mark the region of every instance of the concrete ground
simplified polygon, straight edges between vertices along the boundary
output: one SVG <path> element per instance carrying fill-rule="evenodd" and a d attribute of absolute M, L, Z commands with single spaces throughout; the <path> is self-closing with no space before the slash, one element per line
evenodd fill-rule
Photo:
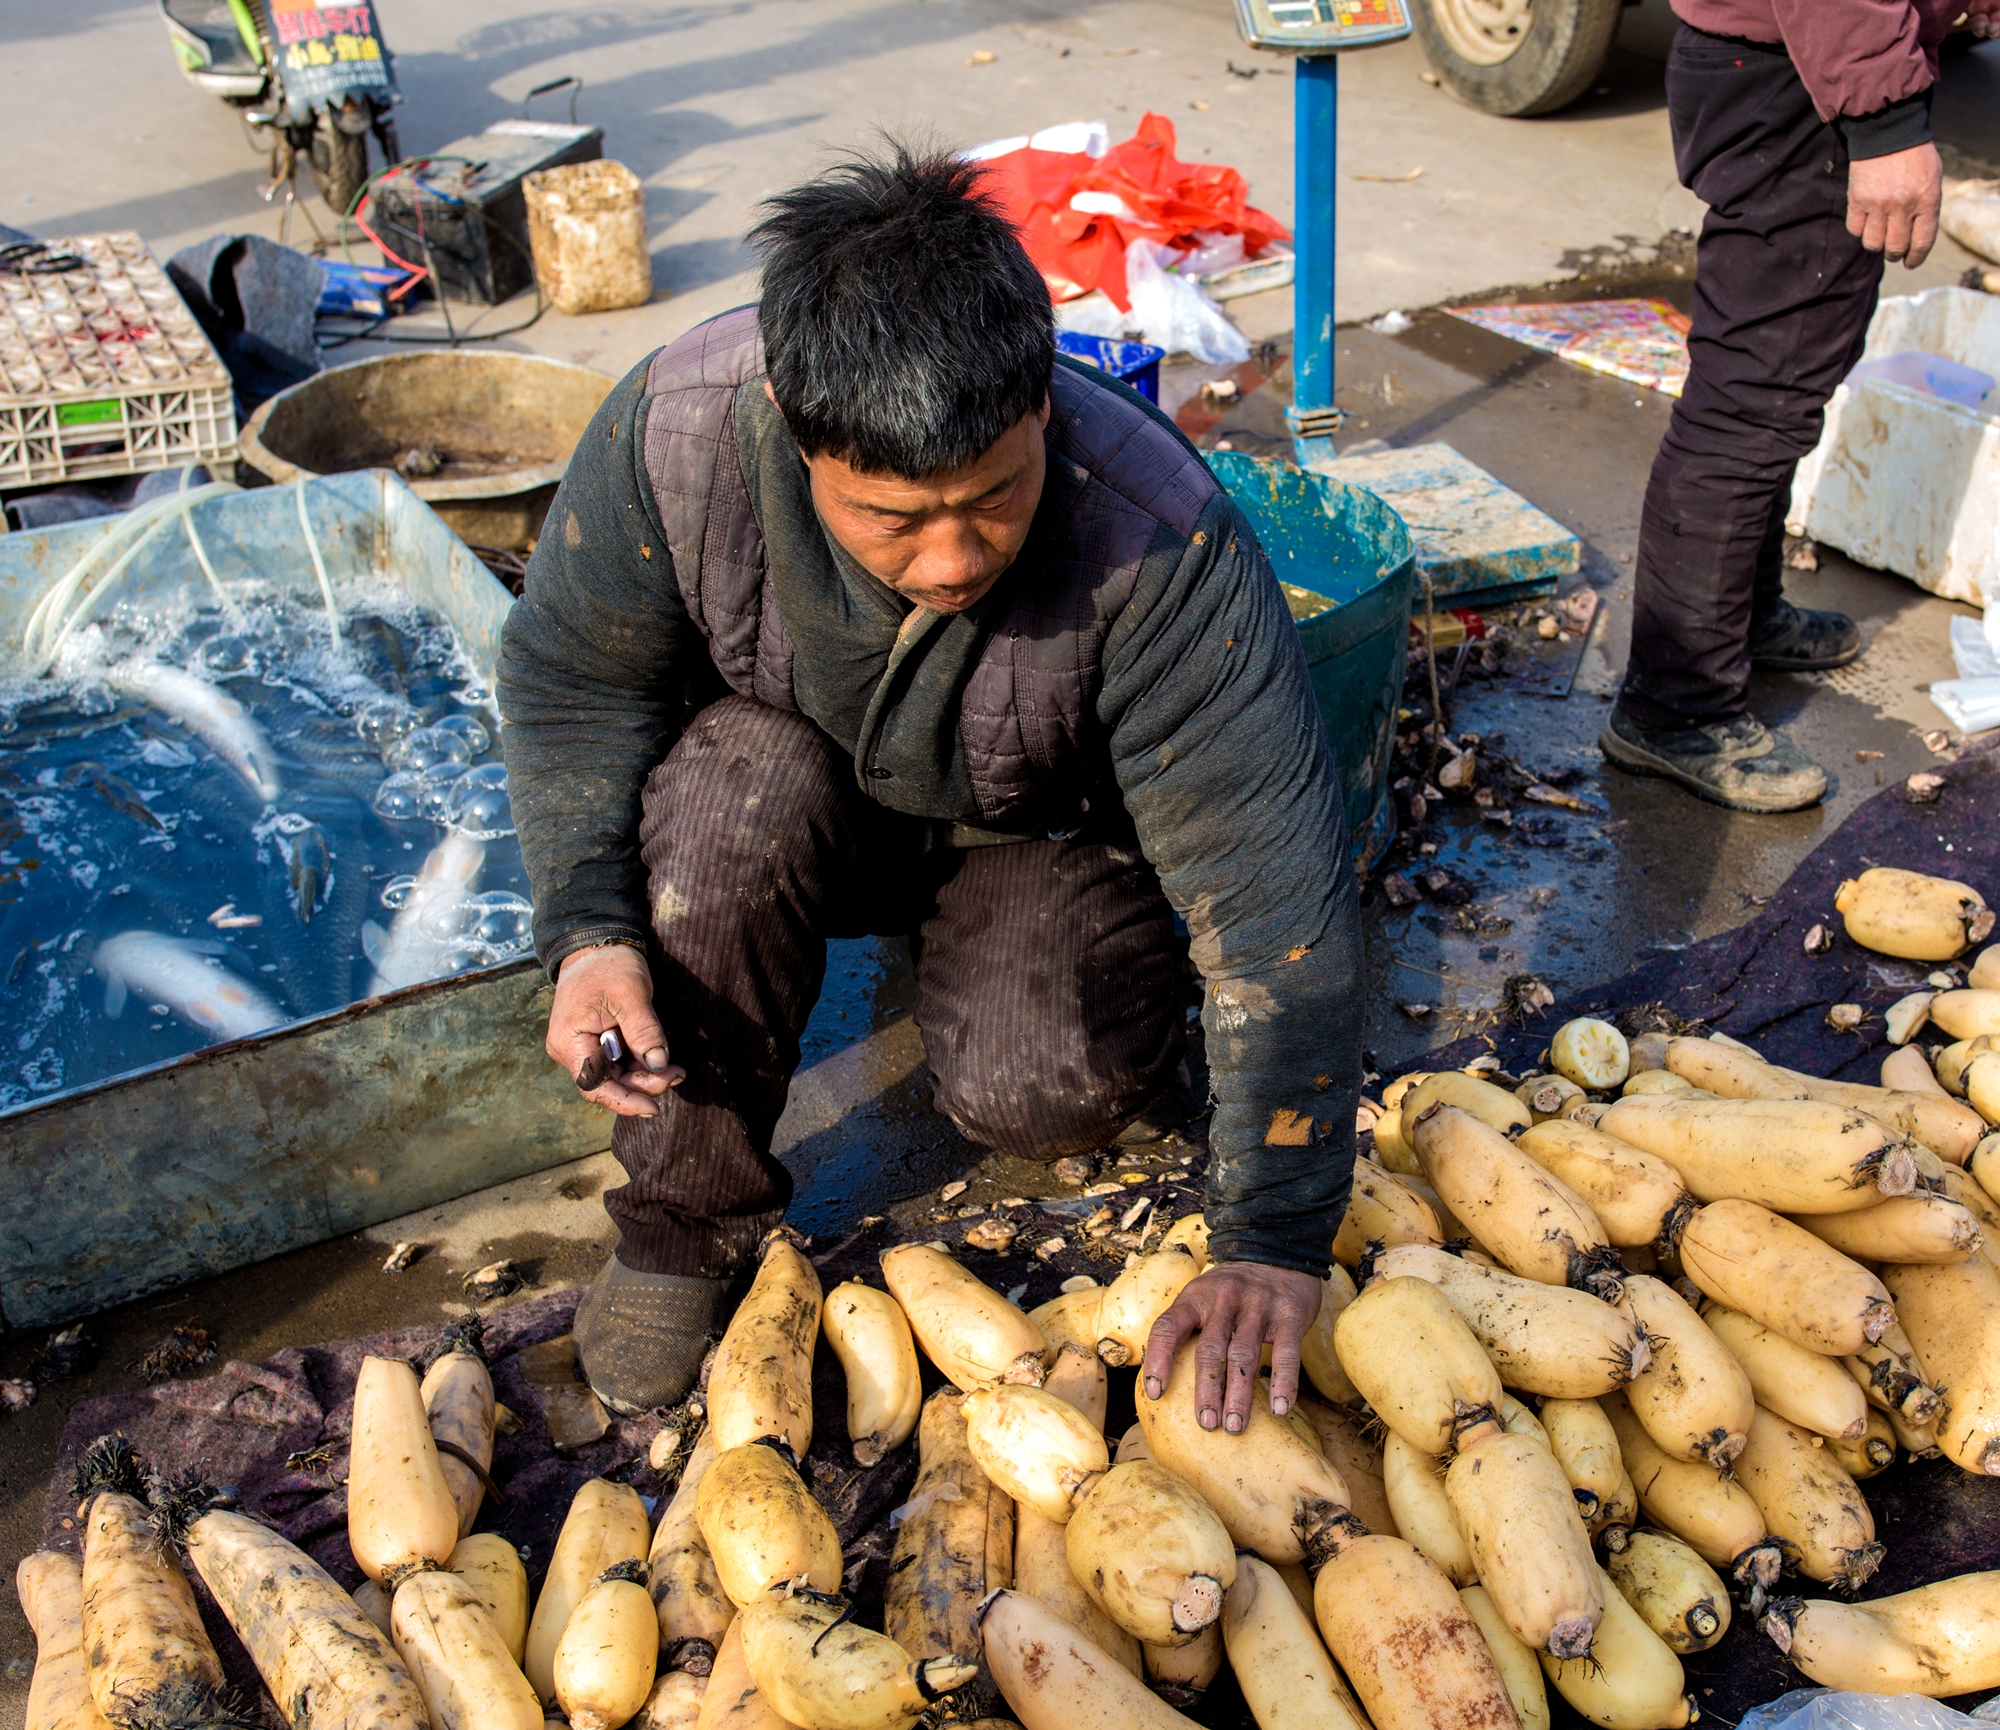
<path fill-rule="evenodd" d="M 1508 973 L 1536 971 L 1563 997 L 1643 956 L 1734 925 L 1864 796 L 1931 759 L 1920 734 L 1940 724 L 1922 688 L 1948 671 L 1945 603 L 1830 554 L 1791 583 L 1796 599 L 1852 611 L 1870 643 L 1863 661 L 1830 677 L 1759 679 L 1758 706 L 1792 725 L 1838 779 L 1827 806 L 1790 818 L 1749 822 L 1601 769 L 1591 745 L 1622 666 L 1640 493 L 1669 405 L 1661 398 L 1529 352 L 1432 310 L 1397 337 L 1353 327 L 1342 334 L 1343 443 L 1448 441 L 1578 532 L 1603 609 L 1569 697 L 1557 701 L 1493 683 L 1462 686 L 1452 720 L 1542 771 L 1580 770 L 1576 791 L 1599 806 L 1533 848 L 1458 813 L 1441 820 L 1438 858 L 1475 889 L 1470 908 L 1370 908 L 1368 1043 L 1388 1074 L 1487 1010 Z M 924 126 L 958 144 L 1101 115 L 1119 132 L 1151 106 L 1176 121 L 1186 153 L 1242 166 L 1258 201 L 1289 219 L 1290 83 L 1281 65 L 1243 51 L 1216 0 L 1045 6 L 1018 0 L 747 0 L 539 8 L 519 0 L 385 0 L 383 18 L 406 93 L 405 146 L 429 150 L 517 109 L 527 87 L 569 72 L 586 79 L 580 111 L 647 183 L 657 295 L 645 309 L 572 321 L 551 312 L 513 344 L 616 372 L 702 317 L 754 293 L 740 238 L 758 199 L 882 126 Z M 1407 45 L 1352 58 L 1344 70 L 1343 167 L 1415 181 L 1341 180 L 1342 320 L 1584 275 L 1564 292 L 1688 294 L 1678 229 L 1700 218 L 1673 178 L 1656 60 L 1621 53 L 1599 90 L 1563 117 L 1513 123 L 1470 112 L 1420 80 L 1421 60 Z M 128 1366 L 173 1325 L 199 1318 L 225 1356 L 256 1360 L 284 1346 L 411 1323 L 459 1307 L 464 1273 L 511 1255 L 543 1289 L 587 1280 L 611 1244 L 599 1197 L 620 1175 L 605 1155 L 92 1318 L 99 1367 L 0 1421 L 0 1563 L 32 1548 L 62 1420 L 76 1400 L 136 1385 Z M 60 7 L 0 5 L 10 101 L 0 105 L 0 143 L 11 166 L 0 218 L 44 234 L 137 226 L 161 253 L 223 229 L 277 232 L 234 118 L 177 79 L 151 5 L 83 0 Z M 970 1176 L 965 1203 L 1048 1190 L 1044 1173 L 980 1156 L 929 1109 L 901 945 L 874 940 L 838 946 L 778 1146 L 801 1185 L 794 1217 L 808 1231 L 836 1234 L 870 1211 L 921 1221 L 947 1179 Z M 1270 380 L 1222 418 L 1198 413 L 1199 369 L 1170 370 L 1166 392 L 1204 441 L 1270 451 L 1286 386 L 1287 296 L 1233 303 Z M 1939 127 L 1961 171 L 2000 162 L 2000 46 L 1952 60 L 1939 101 Z M 10 1597 L 0 1593 L 0 1730 L 21 1724 L 32 1641 Z M 1892 290 L 1953 280 L 1967 260 L 1950 245 Z M 0 1375 L 20 1375 L 41 1336 L 0 1338 Z M 377 1271 L 392 1243 L 426 1246 L 405 1275 Z M 1419 999 L 1435 1006 L 1424 1023 L 1399 1007 Z"/>

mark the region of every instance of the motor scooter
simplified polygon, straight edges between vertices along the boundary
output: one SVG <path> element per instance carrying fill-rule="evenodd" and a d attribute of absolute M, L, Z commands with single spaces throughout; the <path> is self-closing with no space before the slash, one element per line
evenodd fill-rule
<path fill-rule="evenodd" d="M 271 155 L 272 181 L 267 196 L 290 186 L 303 157 L 327 205 L 337 216 L 351 213 L 368 178 L 367 136 L 374 133 L 385 166 L 401 160 L 392 110 L 401 99 L 373 0 L 353 4 L 300 0 L 158 0 L 182 72 L 195 87 L 239 109 L 254 147 Z"/>

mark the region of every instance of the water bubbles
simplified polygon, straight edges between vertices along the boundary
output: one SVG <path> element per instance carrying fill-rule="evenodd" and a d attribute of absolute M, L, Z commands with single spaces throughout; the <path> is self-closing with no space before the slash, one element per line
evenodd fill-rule
<path fill-rule="evenodd" d="M 467 740 L 457 732 L 435 727 L 420 727 L 399 740 L 384 753 L 384 759 L 393 769 L 419 771 L 445 763 L 468 764 L 473 754 Z"/>
<path fill-rule="evenodd" d="M 362 703 L 354 712 L 355 730 L 362 743 L 370 749 L 384 753 L 419 726 L 419 719 L 407 704 L 391 698 L 375 698 Z"/>
<path fill-rule="evenodd" d="M 490 707 L 493 701 L 492 691 L 482 685 L 473 682 L 457 689 L 453 693 L 454 700 L 467 707 Z"/>
<path fill-rule="evenodd" d="M 413 874 L 402 874 L 391 877 L 383 886 L 380 893 L 380 900 L 383 907 L 392 911 L 398 911 L 408 904 L 416 892 L 419 884 L 419 878 Z"/>
<path fill-rule="evenodd" d="M 314 826 L 309 818 L 295 812 L 280 813 L 273 821 L 271 827 L 278 835 L 290 837 L 301 834 Z"/>
<path fill-rule="evenodd" d="M 525 897 L 506 891 L 490 891 L 472 898 L 474 912 L 469 934 L 502 957 L 524 952 L 531 947 L 533 906 Z"/>
<path fill-rule="evenodd" d="M 376 814 L 391 822 L 422 821 L 425 816 L 420 791 L 421 776 L 412 772 L 401 772 L 389 776 L 379 785 L 373 801 L 373 808 Z"/>
<path fill-rule="evenodd" d="M 210 638 L 197 649 L 194 659 L 197 669 L 218 677 L 230 677 L 254 674 L 259 671 L 259 658 L 257 648 L 247 637 L 232 633 L 224 633 Z"/>
<path fill-rule="evenodd" d="M 489 748 L 491 736 L 488 730 L 478 719 L 466 714 L 450 714 L 435 723 L 436 731 L 455 733 L 464 739 L 472 756 L 477 757 Z"/>
<path fill-rule="evenodd" d="M 477 916 L 472 898 L 459 894 L 436 894 L 427 898 L 420 904 L 416 916 L 416 927 L 419 935 L 426 941 L 435 945 L 445 945 L 459 938 L 470 935 Z"/>
<path fill-rule="evenodd" d="M 438 946 L 435 952 L 437 970 L 434 977 L 446 977 L 478 967 L 489 965 L 500 957 L 488 946 L 469 936 L 464 936 Z"/>
<path fill-rule="evenodd" d="M 417 795 L 423 816 L 432 822 L 445 823 L 449 820 L 450 805 L 454 791 L 467 772 L 457 763 L 448 761 L 419 772 L 417 779 Z"/>
<path fill-rule="evenodd" d="M 454 786 L 446 812 L 446 822 L 469 838 L 484 840 L 498 839 L 514 833 L 504 764 L 487 764 L 466 772 Z"/>

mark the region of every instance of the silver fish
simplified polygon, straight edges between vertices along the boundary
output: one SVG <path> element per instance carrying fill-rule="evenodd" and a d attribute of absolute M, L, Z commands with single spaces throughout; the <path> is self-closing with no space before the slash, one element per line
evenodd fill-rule
<path fill-rule="evenodd" d="M 308 824 L 304 829 L 284 836 L 295 910 L 301 923 L 309 923 L 325 897 L 331 879 L 332 861 L 326 838 L 317 825 Z"/>
<path fill-rule="evenodd" d="M 142 795 L 129 783 L 92 760 L 72 764 L 62 777 L 66 785 L 88 783 L 116 812 L 163 833 L 165 825 L 146 805 Z"/>
<path fill-rule="evenodd" d="M 177 1017 L 213 1035 L 216 1040 L 244 1038 L 278 1025 L 286 1019 L 283 1011 L 242 980 L 223 969 L 209 965 L 203 956 L 222 953 L 222 945 L 196 942 L 143 930 L 131 930 L 109 938 L 96 949 L 92 965 L 106 983 L 105 1015 L 114 1020 L 121 1015 L 128 994 L 136 994 L 145 1002 L 164 1003 Z"/>
<path fill-rule="evenodd" d="M 368 993 L 373 996 L 447 975 L 460 966 L 450 953 L 460 942 L 451 914 L 454 904 L 471 893 L 485 862 L 485 844 L 453 830 L 425 859 L 415 887 L 386 932 L 372 920 L 362 925 L 362 951 L 375 970 Z"/>
<path fill-rule="evenodd" d="M 265 803 L 274 802 L 281 790 L 276 756 L 264 731 L 241 704 L 214 685 L 182 669 L 147 660 L 131 659 L 114 665 L 105 676 L 110 686 L 139 696 L 200 738 L 236 770 Z"/>

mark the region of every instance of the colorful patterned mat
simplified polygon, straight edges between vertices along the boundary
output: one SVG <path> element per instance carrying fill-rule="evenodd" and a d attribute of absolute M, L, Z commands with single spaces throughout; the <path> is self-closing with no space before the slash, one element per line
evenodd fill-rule
<path fill-rule="evenodd" d="M 1676 397 L 1680 395 L 1689 369 L 1686 342 L 1689 318 L 1665 301 L 1629 299 L 1504 306 L 1476 306 L 1447 309 L 1460 319 L 1599 372 Z"/>

